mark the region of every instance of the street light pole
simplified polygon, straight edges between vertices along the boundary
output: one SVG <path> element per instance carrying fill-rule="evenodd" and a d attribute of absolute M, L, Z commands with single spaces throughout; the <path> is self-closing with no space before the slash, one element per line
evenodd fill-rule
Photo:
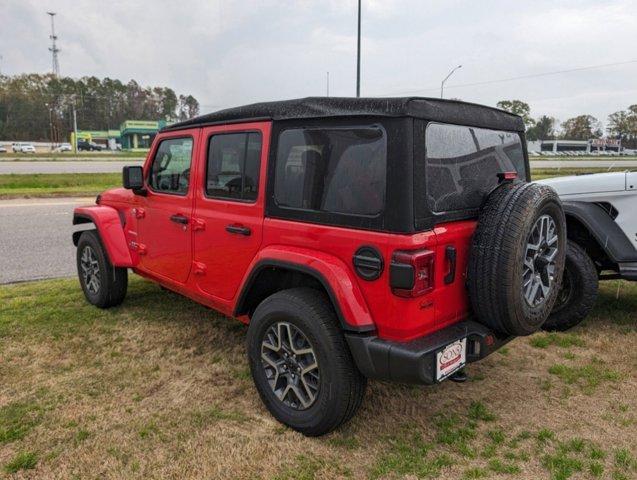
<path fill-rule="evenodd" d="M 458 66 L 452 69 L 447 76 L 443 79 L 441 83 L 441 88 L 440 97 L 442 100 L 443 96 L 444 90 L 444 85 L 445 83 L 454 72 L 462 67 L 462 65 L 458 65 Z"/>
<path fill-rule="evenodd" d="M 356 98 L 360 97 L 360 76 L 361 54 L 361 0 L 358 0 L 358 19 L 357 42 L 357 68 L 356 91 Z"/>

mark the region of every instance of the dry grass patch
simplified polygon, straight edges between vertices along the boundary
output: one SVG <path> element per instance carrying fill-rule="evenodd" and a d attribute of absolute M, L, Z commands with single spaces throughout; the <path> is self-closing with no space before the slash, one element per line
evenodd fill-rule
<path fill-rule="evenodd" d="M 445 383 L 430 388 L 371 382 L 359 414 L 343 429 L 318 439 L 307 438 L 278 424 L 263 407 L 249 377 L 244 350 L 244 326 L 142 280 L 133 277 L 125 304 L 105 312 L 86 305 L 75 280 L 59 280 L 0 287 L 0 473 L 31 478 L 247 478 L 309 479 L 330 478 L 601 478 L 634 478 L 637 398 L 635 371 L 637 364 L 637 289 L 634 284 L 611 282 L 603 285 L 598 305 L 588 321 L 568 334 L 541 334 L 512 341 L 503 355 L 494 355 L 468 368 L 471 380 L 464 384 Z"/>

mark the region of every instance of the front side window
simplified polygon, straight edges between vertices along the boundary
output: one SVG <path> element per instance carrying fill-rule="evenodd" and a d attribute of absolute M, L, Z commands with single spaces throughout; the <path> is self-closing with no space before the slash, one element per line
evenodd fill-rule
<path fill-rule="evenodd" d="M 188 191 L 189 183 L 191 159 L 193 143 L 192 138 L 176 138 L 161 141 L 154 157 L 148 182 L 151 189 L 157 192 L 181 195 L 186 195 Z"/>
<path fill-rule="evenodd" d="M 385 197 L 386 161 L 387 154 L 386 139 L 383 130 L 377 127 L 359 128 L 305 129 L 300 128 L 284 130 L 279 136 L 274 191 L 277 205 L 282 207 L 342 214 L 371 216 L 379 214 L 383 209 Z"/>
<path fill-rule="evenodd" d="M 514 132 L 500 131 L 472 127 L 444 124 L 432 123 L 427 126 L 425 135 L 426 151 L 426 182 L 427 202 L 430 210 L 437 213 L 479 208 L 488 194 L 498 185 L 498 173 L 517 171 L 519 178 L 526 179 L 526 168 L 520 135 Z"/>
<path fill-rule="evenodd" d="M 257 200 L 261 152 L 261 134 L 257 132 L 243 132 L 239 133 L 219 134 L 211 137 L 208 150 L 206 184 L 206 195 L 211 197 L 253 201 Z"/>

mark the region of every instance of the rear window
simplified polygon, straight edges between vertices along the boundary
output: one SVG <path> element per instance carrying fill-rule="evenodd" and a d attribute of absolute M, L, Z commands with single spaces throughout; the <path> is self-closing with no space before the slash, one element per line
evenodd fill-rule
<path fill-rule="evenodd" d="M 274 192 L 277 205 L 283 207 L 306 210 L 355 215 L 377 215 L 383 210 L 385 195 L 386 161 L 386 138 L 383 130 L 377 127 L 313 129 L 289 129 L 282 132 L 279 137 Z"/>
<path fill-rule="evenodd" d="M 519 178 L 526 179 L 524 155 L 520 137 L 518 133 L 446 124 L 431 123 L 427 126 L 425 135 L 426 151 L 426 182 L 427 202 L 430 210 L 437 213 L 479 208 L 488 194 L 498 183 L 498 172 L 517 171 Z"/>

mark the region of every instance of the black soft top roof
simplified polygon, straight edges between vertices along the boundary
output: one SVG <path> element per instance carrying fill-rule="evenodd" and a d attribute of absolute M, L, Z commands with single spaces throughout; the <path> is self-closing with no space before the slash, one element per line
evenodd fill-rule
<path fill-rule="evenodd" d="M 347 117 L 412 117 L 427 120 L 480 127 L 523 132 L 525 128 L 521 117 L 499 109 L 460 101 L 418 97 L 368 98 L 338 97 L 305 97 L 307 98 L 258 103 L 226 109 L 203 115 L 166 127 L 163 131 L 168 131 L 221 123 L 235 123 L 259 120 L 281 120 Z"/>

